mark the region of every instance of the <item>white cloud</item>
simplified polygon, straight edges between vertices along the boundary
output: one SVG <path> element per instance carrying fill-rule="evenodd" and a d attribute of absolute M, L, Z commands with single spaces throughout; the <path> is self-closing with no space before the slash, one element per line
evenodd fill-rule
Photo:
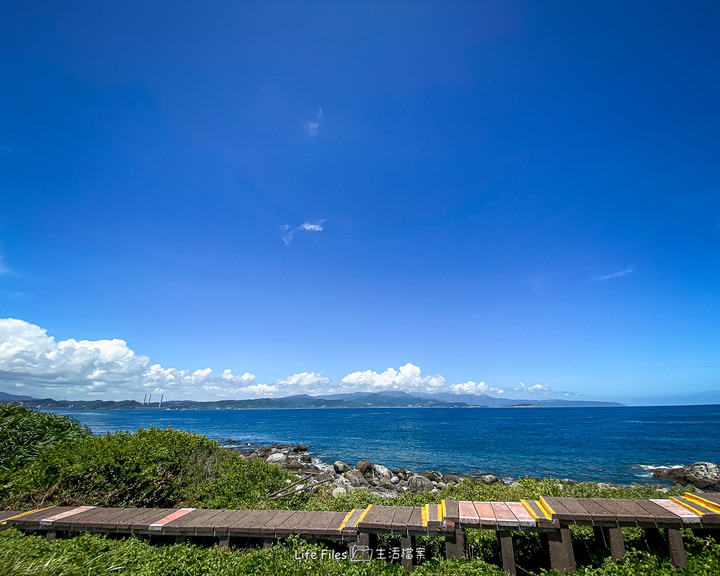
<path fill-rule="evenodd" d="M 288 247 L 290 245 L 296 232 L 299 231 L 304 231 L 321 232 L 324 228 L 323 226 L 325 219 L 314 222 L 305 222 L 299 226 L 291 229 L 289 225 L 282 225 L 280 228 L 283 241 Z"/>
<path fill-rule="evenodd" d="M 319 125 L 320 125 L 319 121 L 323 115 L 323 111 L 321 107 L 318 111 L 315 121 L 305 122 L 305 130 L 309 137 L 316 137 L 319 133 Z"/>
<path fill-rule="evenodd" d="M 15 386 L 22 385 L 44 395 L 80 397 L 90 393 L 122 399 L 136 397 L 144 393 L 172 393 L 175 398 L 191 397 L 203 391 L 210 392 L 216 397 L 238 396 L 254 383 L 255 376 L 247 373 L 237 377 L 228 369 L 219 377 L 213 376 L 210 368 L 189 371 L 163 367 L 159 364 L 149 365 L 149 357 L 137 354 L 120 339 L 88 341 L 72 339 L 57 341 L 38 326 L 16 319 L 0 319 L 0 382 Z"/>
<path fill-rule="evenodd" d="M 449 391 L 458 394 L 487 394 L 492 393 L 499 394 L 503 394 L 504 390 L 488 386 L 485 382 L 481 382 L 477 383 L 473 381 L 468 381 L 464 383 L 451 385 L 449 387 Z"/>
<path fill-rule="evenodd" d="M 549 393 L 551 389 L 543 385 L 537 384 L 532 386 L 528 386 L 521 382 L 519 387 L 514 388 L 513 390 L 525 393 L 529 393 L 533 394 L 538 393 Z"/>
<path fill-rule="evenodd" d="M 397 370 L 390 368 L 381 373 L 368 370 L 363 372 L 357 371 L 346 376 L 340 381 L 339 389 L 346 391 L 370 391 L 374 392 L 385 391 L 397 391 L 435 393 L 446 390 L 445 378 L 439 375 L 433 376 L 422 376 L 420 368 L 412 364 L 408 363 Z"/>
<path fill-rule="evenodd" d="M 626 269 L 610 274 L 593 278 L 594 281 L 603 281 L 623 277 L 633 273 L 633 267 L 627 267 Z"/>

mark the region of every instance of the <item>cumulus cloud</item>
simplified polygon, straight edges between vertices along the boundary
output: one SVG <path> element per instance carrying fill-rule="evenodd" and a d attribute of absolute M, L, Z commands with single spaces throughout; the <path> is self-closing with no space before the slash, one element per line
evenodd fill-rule
<path fill-rule="evenodd" d="M 291 243 L 294 236 L 297 231 L 304 231 L 319 232 L 323 230 L 324 219 L 314 222 L 305 222 L 299 226 L 292 228 L 288 225 L 284 225 L 280 227 L 283 241 L 288 247 Z"/>
<path fill-rule="evenodd" d="M 117 339 L 88 341 L 72 339 L 57 341 L 40 327 L 18 319 L 0 319 L 0 382 L 39 393 L 81 397 L 86 394 L 101 395 L 108 397 L 126 398 L 143 393 L 173 393 L 177 398 L 195 395 L 202 391 L 211 393 L 216 397 L 237 396 L 254 384 L 255 376 L 248 373 L 235 376 L 229 369 L 217 378 L 209 367 L 193 371 L 164 368 L 158 364 L 150 365 L 148 356 L 134 354 L 125 341 Z"/>
<path fill-rule="evenodd" d="M 633 267 L 627 267 L 626 269 L 610 274 L 593 278 L 594 281 L 603 281 L 623 277 L 633 273 Z"/>
<path fill-rule="evenodd" d="M 371 370 L 354 372 L 346 376 L 341 380 L 339 388 L 344 391 L 370 391 L 374 392 L 385 391 L 397 391 L 435 393 L 447 390 L 445 378 L 439 375 L 433 376 L 422 376 L 420 367 L 408 363 L 397 370 L 389 368 L 380 374 Z"/>
<path fill-rule="evenodd" d="M 528 386 L 521 382 L 519 387 L 514 388 L 513 390 L 525 393 L 535 394 L 540 393 L 549 393 L 551 389 L 543 385 L 537 384 L 532 386 Z"/>
<path fill-rule="evenodd" d="M 473 381 L 469 381 L 459 384 L 454 384 L 449 386 L 449 391 L 458 394 L 488 394 L 492 393 L 497 394 L 503 394 L 505 390 L 488 386 L 485 382 L 481 382 L 477 383 Z"/>
<path fill-rule="evenodd" d="M 191 399 L 208 400 L 228 398 L 280 397 L 298 394 L 316 395 L 341 392 L 366 391 L 402 391 L 412 393 L 503 394 L 504 390 L 489 386 L 484 382 L 468 381 L 450 385 L 442 375 L 424 375 L 418 366 L 408 363 L 397 369 L 389 368 L 382 372 L 368 370 L 349 373 L 334 387 L 330 378 L 317 372 L 303 372 L 269 382 L 257 382 L 256 376 L 248 372 L 235 374 L 229 368 L 217 375 L 210 367 L 191 370 L 164 367 L 133 351 L 123 339 L 93 340 L 70 339 L 58 341 L 39 326 L 17 319 L 0 319 L 0 388 L 39 397 L 74 398 L 101 397 L 105 399 L 141 399 L 144 394 L 165 394 L 165 399 Z M 528 386 L 522 383 L 515 391 L 530 393 L 550 392 L 548 388 L 542 385 Z"/>

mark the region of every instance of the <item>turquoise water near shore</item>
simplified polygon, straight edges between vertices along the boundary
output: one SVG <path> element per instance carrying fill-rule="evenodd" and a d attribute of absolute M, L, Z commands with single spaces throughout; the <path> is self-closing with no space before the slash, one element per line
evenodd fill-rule
<path fill-rule="evenodd" d="M 202 434 L 215 440 L 264 445 L 275 443 L 308 444 L 312 456 L 328 463 L 341 459 L 353 464 L 363 458 L 394 468 L 402 467 L 416 471 L 432 470 L 468 474 L 489 473 L 504 477 L 535 476 L 624 483 L 653 481 L 646 467 L 664 465 L 685 465 L 698 461 L 720 462 L 720 405 L 697 406 L 584 408 L 352 409 L 268 410 L 126 410 L 96 411 L 56 410 L 52 412 L 72 416 L 98 434 L 118 430 L 134 431 L 141 427 L 166 426 Z"/>

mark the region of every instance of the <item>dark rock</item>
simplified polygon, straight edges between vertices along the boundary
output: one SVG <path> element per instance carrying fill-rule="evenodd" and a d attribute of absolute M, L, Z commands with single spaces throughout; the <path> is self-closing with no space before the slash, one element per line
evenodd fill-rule
<path fill-rule="evenodd" d="M 257 449 L 257 453 L 259 457 L 266 457 L 272 453 L 271 449 L 267 447 L 260 447 Z"/>
<path fill-rule="evenodd" d="M 372 474 L 372 463 L 367 460 L 360 460 L 356 465 L 356 469 L 364 475 Z"/>
<path fill-rule="evenodd" d="M 304 455 L 300 457 L 300 461 L 304 463 L 308 463 L 312 462 L 312 458 L 308 455 Z"/>
<path fill-rule="evenodd" d="M 303 468 L 302 464 L 296 460 L 292 459 L 288 459 L 285 464 L 284 466 L 289 469 L 292 470 L 298 470 L 302 468 Z"/>
<path fill-rule="evenodd" d="M 414 492 L 418 492 L 426 490 L 432 490 L 434 487 L 433 482 L 423 476 L 417 475 L 409 479 L 407 484 L 408 488 Z"/>
<path fill-rule="evenodd" d="M 457 483 L 461 480 L 455 475 L 451 474 L 445 474 L 442 479 L 444 482 L 448 484 L 453 483 Z"/>
<path fill-rule="evenodd" d="M 303 444 L 299 444 L 293 448 L 293 452 L 298 453 L 303 453 L 308 452 L 308 446 Z"/>
<path fill-rule="evenodd" d="M 390 482 L 385 480 L 380 482 L 380 486 L 384 489 L 388 490 L 392 490 L 395 488 L 393 484 Z"/>
<path fill-rule="evenodd" d="M 441 479 L 441 475 L 436 472 L 432 471 L 428 471 L 430 472 L 426 472 L 420 473 L 420 475 L 430 480 L 431 481 L 436 482 Z"/>
<path fill-rule="evenodd" d="M 343 477 L 350 482 L 350 484 L 354 487 L 366 486 L 367 484 L 363 474 L 358 470 L 351 469 L 343 474 Z"/>
<path fill-rule="evenodd" d="M 675 468 L 656 468 L 652 470 L 654 477 L 664 479 L 677 484 L 688 485 L 692 485 L 698 488 L 720 491 L 720 466 L 711 462 L 698 462 L 685 467 Z"/>
<path fill-rule="evenodd" d="M 229 439 L 224 443 L 228 444 L 233 445 L 231 444 L 235 444 L 239 443 L 237 441 L 232 439 Z"/>
<path fill-rule="evenodd" d="M 333 465 L 333 467 L 336 473 L 341 474 L 353 469 L 346 462 L 342 461 L 335 461 Z"/>
<path fill-rule="evenodd" d="M 501 482 L 501 479 L 491 474 L 484 474 L 479 477 L 479 480 L 485 484 L 489 485 Z"/>

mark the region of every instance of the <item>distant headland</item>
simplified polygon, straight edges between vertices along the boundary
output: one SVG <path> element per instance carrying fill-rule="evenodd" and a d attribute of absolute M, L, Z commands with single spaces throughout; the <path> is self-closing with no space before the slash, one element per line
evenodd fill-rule
<path fill-rule="evenodd" d="M 578 400 L 545 399 L 532 401 L 493 397 L 486 395 L 425 394 L 415 395 L 404 392 L 361 392 L 315 396 L 305 395 L 295 395 L 278 398 L 209 401 L 173 400 L 150 402 L 146 399 L 142 401 L 128 400 L 115 401 L 109 400 L 57 400 L 50 398 L 41 399 L 0 392 L 0 402 L 17 404 L 44 409 L 109 410 L 116 409 L 167 409 L 172 410 L 195 409 L 288 409 L 361 408 L 500 408 L 519 407 L 523 408 L 542 407 L 610 407 L 624 406 L 620 403 Z"/>

